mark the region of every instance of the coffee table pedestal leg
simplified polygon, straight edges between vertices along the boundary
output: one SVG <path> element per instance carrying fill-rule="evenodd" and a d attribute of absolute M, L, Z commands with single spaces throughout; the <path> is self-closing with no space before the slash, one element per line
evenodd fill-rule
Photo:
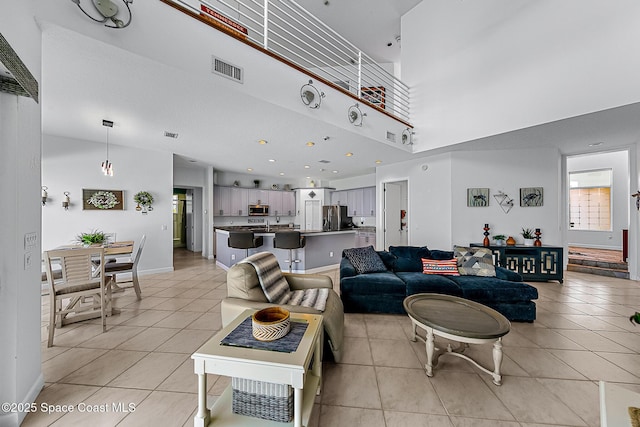
<path fill-rule="evenodd" d="M 427 363 L 425 367 L 427 376 L 432 377 L 433 375 L 433 359 L 435 347 L 433 330 L 430 328 L 426 328 L 426 337 L 425 344 L 426 342 Z"/>
<path fill-rule="evenodd" d="M 502 344 L 501 342 L 502 338 L 498 338 L 495 342 L 493 346 L 493 352 L 494 370 L 492 374 L 493 379 L 493 383 L 497 385 L 501 385 L 501 378 L 500 369 L 503 357 L 502 348 Z"/>

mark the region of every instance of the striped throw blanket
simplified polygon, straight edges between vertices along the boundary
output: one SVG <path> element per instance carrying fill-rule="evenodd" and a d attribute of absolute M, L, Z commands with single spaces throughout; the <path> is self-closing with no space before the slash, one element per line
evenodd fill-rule
<path fill-rule="evenodd" d="M 283 304 L 296 305 L 315 308 L 320 311 L 324 311 L 329 293 L 329 289 L 325 288 L 317 289 L 310 289 L 291 291 L 288 283 L 283 275 L 276 257 L 271 252 L 261 252 L 252 255 L 239 262 L 244 263 L 250 263 L 255 269 L 262 288 L 269 302 L 277 304 Z"/>

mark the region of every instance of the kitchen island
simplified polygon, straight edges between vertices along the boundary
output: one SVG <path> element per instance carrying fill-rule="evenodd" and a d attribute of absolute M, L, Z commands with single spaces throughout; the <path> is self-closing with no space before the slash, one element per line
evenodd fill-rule
<path fill-rule="evenodd" d="M 314 273 L 339 266 L 343 249 L 355 247 L 357 230 L 353 229 L 348 230 L 330 231 L 298 230 L 307 242 L 304 248 L 293 250 L 293 258 L 300 261 L 293 264 L 293 271 L 301 273 Z M 244 227 L 215 228 L 216 254 L 216 264 L 225 269 L 229 268 L 236 263 L 246 257 L 247 252 L 243 249 L 228 248 L 228 238 L 229 232 L 235 229 L 239 231 L 248 229 Z M 268 231 L 262 228 L 252 230 L 256 236 L 263 236 L 263 245 L 254 249 L 249 249 L 249 255 L 259 252 L 266 251 L 273 253 L 277 258 L 283 271 L 288 271 L 289 250 L 279 249 L 273 247 L 274 230 Z M 286 232 L 289 229 L 281 229 Z"/>

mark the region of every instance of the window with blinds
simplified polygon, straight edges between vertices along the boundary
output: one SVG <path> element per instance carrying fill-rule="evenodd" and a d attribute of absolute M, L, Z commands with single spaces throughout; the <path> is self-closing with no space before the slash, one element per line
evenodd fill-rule
<path fill-rule="evenodd" d="M 570 229 L 577 230 L 608 231 L 612 231 L 611 216 L 611 203 L 612 169 L 604 169 L 592 171 L 572 172 L 569 173 L 570 188 L 569 203 Z"/>

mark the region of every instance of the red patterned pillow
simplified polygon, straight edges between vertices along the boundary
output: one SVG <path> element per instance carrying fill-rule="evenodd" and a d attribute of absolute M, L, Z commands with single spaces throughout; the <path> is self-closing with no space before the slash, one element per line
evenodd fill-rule
<path fill-rule="evenodd" d="M 428 259 L 422 258 L 423 272 L 425 274 L 433 274 L 455 276 L 459 276 L 460 274 L 458 271 L 457 263 L 457 259 L 455 258 L 448 260 L 438 260 Z"/>

